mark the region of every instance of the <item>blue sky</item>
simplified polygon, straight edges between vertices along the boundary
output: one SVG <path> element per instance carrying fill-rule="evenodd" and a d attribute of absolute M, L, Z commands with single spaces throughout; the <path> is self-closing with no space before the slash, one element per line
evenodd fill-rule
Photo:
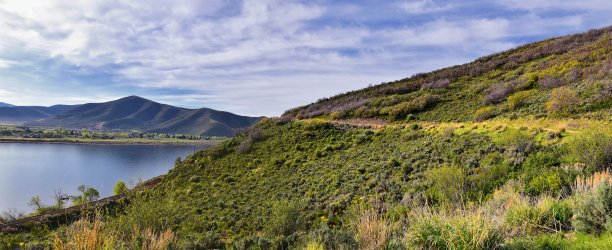
<path fill-rule="evenodd" d="M 413 74 L 471 61 L 481 56 L 511 48 L 524 43 L 611 25 L 612 2 L 605 0 L 564 1 L 556 0 L 438 1 L 434 0 L 356 1 L 229 0 L 119 1 L 0 0 L 0 101 L 21 105 L 47 105 L 106 101 L 129 95 L 138 95 L 165 103 L 192 108 L 207 107 L 248 115 L 279 116 L 284 110 L 309 103 L 321 98 L 373 84 L 405 78 Z"/>

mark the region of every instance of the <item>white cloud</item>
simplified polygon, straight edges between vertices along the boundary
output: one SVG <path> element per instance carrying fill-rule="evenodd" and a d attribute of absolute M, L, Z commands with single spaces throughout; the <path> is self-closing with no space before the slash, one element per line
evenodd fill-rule
<path fill-rule="evenodd" d="M 101 86 L 79 97 L 78 87 L 85 87 L 87 79 L 73 79 L 67 76 L 72 88 L 64 93 L 47 93 L 62 88 L 51 86 L 42 88 L 60 81 L 46 83 L 48 73 L 59 79 L 64 72 L 52 72 L 58 68 L 67 68 L 79 74 L 108 74 L 109 84 L 129 90 L 144 90 L 145 96 L 192 107 L 204 106 L 250 115 L 279 115 L 283 110 L 310 102 L 322 97 L 377 83 L 399 79 L 416 73 L 464 62 L 477 57 L 515 46 L 513 38 L 541 34 L 570 27 L 581 27 L 586 22 L 583 15 L 543 17 L 535 11 L 512 18 L 468 16 L 452 12 L 457 5 L 426 0 L 409 1 L 375 4 L 376 10 L 356 2 L 345 8 L 330 9 L 330 3 L 323 1 L 271 0 L 243 1 L 237 4 L 227 0 L 127 1 L 118 0 L 76 1 L 0 0 L 0 69 L 8 70 L 18 63 L 27 63 L 31 71 L 19 73 L 28 76 L 0 82 L 1 88 L 19 92 L 22 99 L 14 98 L 9 101 L 34 104 L 38 101 L 48 104 L 106 100 L 117 95 Z M 30 91 L 7 88 L 25 84 L 44 90 Z M 158 89 L 179 90 L 179 95 L 156 94 Z M 431 14 L 422 20 L 414 21 L 407 14 Z M 525 8 L 511 0 L 502 0 L 504 5 Z M 535 0 L 537 8 L 548 8 L 546 2 Z M 51 61 L 59 65 L 40 66 Z M 396 24 L 386 26 L 386 20 Z M 590 1 L 589 7 L 599 1 Z M 8 59 L 7 54 L 18 55 Z M 398 6 L 403 12 L 397 14 Z"/>
<path fill-rule="evenodd" d="M 612 10 L 612 3 L 608 0 L 584 0 L 578 1 L 556 0 L 532 0 L 528 1 L 520 0 L 497 0 L 493 1 L 500 4 L 510 9 L 537 10 L 585 10 L 604 11 L 608 11 Z"/>
<path fill-rule="evenodd" d="M 415 14 L 421 14 L 435 12 L 443 11 L 451 9 L 454 7 L 452 4 L 437 4 L 432 0 L 410 0 L 412 1 L 407 1 L 399 3 L 399 7 L 408 13 Z"/>

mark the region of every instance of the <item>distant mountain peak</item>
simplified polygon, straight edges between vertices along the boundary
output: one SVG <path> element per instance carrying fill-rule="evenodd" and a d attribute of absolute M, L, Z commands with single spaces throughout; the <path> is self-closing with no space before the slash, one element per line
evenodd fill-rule
<path fill-rule="evenodd" d="M 117 129 L 123 129 L 130 130 L 135 129 L 147 132 L 199 135 L 222 136 L 233 136 L 234 130 L 240 128 L 249 127 L 261 119 L 260 117 L 239 116 L 231 113 L 204 108 L 200 109 L 188 109 L 159 103 L 139 96 L 132 95 L 111 101 L 102 103 L 90 103 L 79 106 L 67 112 L 24 123 L 28 126 L 76 128 Z M 98 128 L 99 124 L 105 124 Z"/>
<path fill-rule="evenodd" d="M 153 101 L 139 96 L 133 95 L 129 95 L 131 96 L 127 96 L 113 101 L 132 101 L 136 100 L 140 101 L 155 102 Z"/>
<path fill-rule="evenodd" d="M 10 104 L 2 102 L 0 102 L 0 107 L 15 107 L 15 105 Z"/>

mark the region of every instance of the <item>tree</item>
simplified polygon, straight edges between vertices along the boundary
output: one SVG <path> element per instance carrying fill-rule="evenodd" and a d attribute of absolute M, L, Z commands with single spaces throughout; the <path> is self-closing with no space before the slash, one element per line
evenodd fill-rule
<path fill-rule="evenodd" d="M 56 208 L 60 209 L 63 208 L 64 204 L 64 201 L 68 200 L 70 197 L 62 192 L 61 189 L 56 189 L 55 191 L 54 189 L 52 196 L 55 201 L 55 204 Z"/>
<path fill-rule="evenodd" d="M 3 212 L 2 217 L 4 221 L 12 221 L 20 219 L 24 217 L 25 215 L 26 214 L 22 211 L 13 208 L 11 209 L 6 210 L 8 211 Z"/>
<path fill-rule="evenodd" d="M 88 202 L 92 202 L 98 199 L 100 195 L 99 196 L 99 192 L 95 189 L 91 187 L 89 187 L 85 185 L 81 185 L 77 188 L 80 193 L 81 191 L 81 195 L 77 196 L 72 196 L 73 204 L 75 205 L 79 205 L 84 204 Z"/>
<path fill-rule="evenodd" d="M 31 196 L 30 202 L 27 204 L 37 210 L 41 210 L 44 206 L 39 196 L 37 195 L 32 197 Z"/>
<path fill-rule="evenodd" d="M 126 185 L 123 181 L 118 181 L 115 186 L 113 190 L 113 194 L 116 195 L 122 194 L 127 192 L 128 190 L 127 186 Z"/>

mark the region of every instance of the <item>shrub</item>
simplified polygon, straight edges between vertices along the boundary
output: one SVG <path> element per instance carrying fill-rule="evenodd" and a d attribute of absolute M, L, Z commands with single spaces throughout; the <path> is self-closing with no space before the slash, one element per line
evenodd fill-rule
<path fill-rule="evenodd" d="M 496 116 L 496 112 L 495 108 L 491 106 L 486 106 L 488 107 L 484 107 L 475 111 L 474 115 L 474 119 L 477 121 L 483 121 L 492 118 Z"/>
<path fill-rule="evenodd" d="M 450 79 L 446 78 L 442 79 L 440 79 L 433 81 L 425 83 L 421 86 L 421 89 L 443 89 L 448 88 L 451 82 Z"/>
<path fill-rule="evenodd" d="M 534 150 L 535 146 L 531 136 L 521 131 L 517 130 L 509 130 L 500 135 L 496 138 L 497 142 L 502 145 L 505 149 L 505 154 L 507 158 L 513 165 L 517 166 L 521 164 L 525 159 L 530 152 Z"/>
<path fill-rule="evenodd" d="M 513 109 L 517 109 L 526 105 L 527 105 L 531 97 L 535 94 L 536 90 L 527 90 L 529 91 L 524 91 L 518 92 L 508 97 L 508 103 L 509 107 Z"/>
<path fill-rule="evenodd" d="M 485 90 L 485 96 L 483 102 L 483 104 L 487 105 L 500 103 L 506 97 L 516 91 L 526 88 L 526 84 L 518 80 L 507 82 L 499 84 L 492 85 L 492 86 Z"/>
<path fill-rule="evenodd" d="M 128 190 L 127 186 L 126 186 L 125 182 L 121 181 L 118 181 L 115 185 L 113 190 L 113 194 L 116 195 L 123 194 L 127 192 Z"/>
<path fill-rule="evenodd" d="M 484 198 L 504 183 L 512 169 L 509 163 L 505 161 L 502 155 L 496 152 L 484 156 L 480 162 L 480 166 L 474 169 L 472 173 L 470 174 L 468 183 L 471 185 L 469 196 L 472 200 L 478 200 Z"/>
<path fill-rule="evenodd" d="M 586 192 L 579 195 L 577 204 L 575 210 L 575 215 L 573 224 L 577 231 L 592 234 L 600 234 L 605 231 L 612 232 L 612 186 L 609 182 L 604 182 L 593 192 Z"/>
<path fill-rule="evenodd" d="M 359 247 L 357 242 L 351 233 L 344 231 L 330 228 L 326 223 L 322 223 L 322 225 L 318 228 L 310 231 L 308 235 L 308 241 L 306 247 L 308 249 L 356 249 Z"/>
<path fill-rule="evenodd" d="M 612 166 L 612 136 L 603 132 L 592 130 L 575 136 L 568 142 L 567 146 L 572 157 L 579 162 L 586 164 L 586 167 L 589 172 L 592 172 L 608 168 Z"/>
<path fill-rule="evenodd" d="M 248 152 L 252 144 L 252 140 L 248 138 L 242 140 L 238 146 L 237 148 L 237 152 L 242 154 Z"/>
<path fill-rule="evenodd" d="M 546 103 L 547 111 L 555 113 L 571 113 L 575 109 L 577 105 L 580 101 L 580 99 L 575 91 L 567 87 L 559 87 L 561 88 L 554 89 L 551 94 L 549 101 Z"/>
<path fill-rule="evenodd" d="M 252 237 L 244 238 L 237 241 L 233 242 L 229 245 L 228 249 L 273 249 L 272 246 L 272 242 L 269 240 L 265 238 L 258 236 L 254 236 Z M 210 244 L 203 244 L 203 246 L 196 248 L 199 249 L 219 249 L 223 247 L 211 247 Z M 317 248 L 312 248 L 315 249 Z"/>
<path fill-rule="evenodd" d="M 543 152 L 539 152 L 534 154 L 530 154 L 522 165 L 523 169 L 522 175 L 522 179 L 526 186 L 524 191 L 533 196 L 537 196 L 544 193 L 552 195 L 562 194 L 563 189 L 569 192 L 572 180 L 569 175 L 563 170 L 558 167 L 560 164 L 559 158 L 552 154 Z"/>
<path fill-rule="evenodd" d="M 381 109 L 381 114 L 387 114 L 391 120 L 400 120 L 405 118 L 409 114 L 418 112 L 422 111 L 429 106 L 436 103 L 439 99 L 438 97 L 433 95 L 426 94 L 418 97 L 412 100 L 407 102 L 403 102 L 393 106 Z"/>
<path fill-rule="evenodd" d="M 540 88 L 543 89 L 550 89 L 559 87 L 564 85 L 564 81 L 561 80 L 563 79 L 557 78 L 546 77 L 539 80 Z"/>
<path fill-rule="evenodd" d="M 547 197 L 541 197 L 535 205 L 530 204 L 527 202 L 522 202 L 510 207 L 506 215 L 506 221 L 515 233 L 529 235 L 544 232 L 558 232 L 563 230 L 567 230 L 571 228 L 571 220 L 573 213 L 572 208 L 568 202 Z"/>
<path fill-rule="evenodd" d="M 410 226 L 408 230 L 407 237 L 408 244 L 415 249 L 497 249 L 501 247 L 504 237 L 503 231 L 491 221 L 479 214 L 474 214 L 450 216 L 440 213 L 426 212 L 411 213 L 410 220 Z"/>
<path fill-rule="evenodd" d="M 466 175 L 465 171 L 461 168 L 453 166 L 444 166 L 430 169 L 425 173 L 425 177 L 431 185 L 429 191 L 430 195 L 441 204 L 448 205 L 461 201 L 463 197 Z"/>
<path fill-rule="evenodd" d="M 269 235 L 274 237 L 279 236 L 284 238 L 292 234 L 300 229 L 302 225 L 302 210 L 303 206 L 302 203 L 294 201 L 283 200 L 281 201 L 277 201 L 272 203 L 271 208 L 271 218 L 267 223 L 266 230 Z"/>
<path fill-rule="evenodd" d="M 534 196 L 546 193 L 547 194 L 552 194 L 557 193 L 561 190 L 562 186 L 562 182 L 561 178 L 559 174 L 554 172 L 549 172 L 547 173 L 543 173 L 530 180 L 527 187 L 526 192 Z"/>

